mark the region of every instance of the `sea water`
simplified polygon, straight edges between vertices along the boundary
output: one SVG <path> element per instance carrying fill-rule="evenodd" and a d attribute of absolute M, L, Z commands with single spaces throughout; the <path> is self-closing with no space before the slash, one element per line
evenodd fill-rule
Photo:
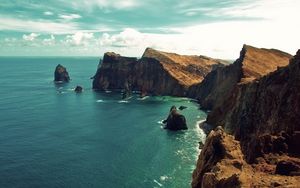
<path fill-rule="evenodd" d="M 146 97 L 142 99 L 135 95 L 128 100 L 121 100 L 121 94 L 113 92 L 96 92 L 92 90 L 92 82 L 90 78 L 95 74 L 98 64 L 98 58 L 40 57 L 0 57 L 0 183 L 0 187 L 101 187 L 114 188 L 127 187 L 132 188 L 139 187 L 176 187 L 180 188 L 189 187 L 199 152 L 198 147 L 198 142 L 205 139 L 203 132 L 197 127 L 197 122 L 205 119 L 206 114 L 198 109 L 198 105 L 189 99 L 163 96 L 159 97 Z M 172 105 L 189 107 L 181 112 L 186 116 L 188 127 L 187 131 L 172 132 L 162 129 L 161 121 L 167 117 L 169 109 Z M 53 84 L 53 77 L 54 69 L 58 63 L 66 66 L 72 80 L 67 84 Z M 77 94 L 72 90 L 77 84 L 85 88 L 82 93 Z"/>

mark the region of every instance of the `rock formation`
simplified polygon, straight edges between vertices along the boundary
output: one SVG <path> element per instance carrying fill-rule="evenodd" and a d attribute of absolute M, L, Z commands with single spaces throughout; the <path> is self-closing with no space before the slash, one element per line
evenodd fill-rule
<path fill-rule="evenodd" d="M 220 187 L 224 188 L 257 187 L 299 187 L 300 176 L 295 173 L 299 169 L 300 159 L 293 159 L 287 156 L 277 156 L 277 158 L 273 157 L 273 161 L 268 163 L 261 159 L 263 162 L 252 164 L 248 164 L 244 159 L 244 155 L 241 149 L 240 142 L 234 139 L 234 137 L 225 133 L 223 129 L 218 127 L 216 130 L 211 131 L 202 150 L 198 160 L 196 168 L 193 173 L 192 188 L 215 188 Z M 293 172 L 295 176 L 291 176 Z"/>
<path fill-rule="evenodd" d="M 83 91 L 83 87 L 79 86 L 76 86 L 74 90 L 76 93 L 81 93 Z"/>
<path fill-rule="evenodd" d="M 281 51 L 273 49 L 261 49 L 253 47 L 248 45 L 244 45 L 239 58 L 234 63 L 227 66 L 218 68 L 210 72 L 201 83 L 195 84 L 190 87 L 188 94 L 189 97 L 199 100 L 201 108 L 208 110 L 212 110 L 217 106 L 221 104 L 233 93 L 235 89 L 238 84 L 246 83 L 263 76 L 269 73 L 275 71 L 279 67 L 286 66 L 291 58 L 291 55 Z"/>
<path fill-rule="evenodd" d="M 188 129 L 185 118 L 182 114 L 178 113 L 178 112 L 175 106 L 172 106 L 170 110 L 170 114 L 169 114 L 167 119 L 162 122 L 166 124 L 164 128 L 169 130 L 176 131 L 180 130 L 184 130 Z"/>
<path fill-rule="evenodd" d="M 210 58 L 203 56 L 189 56 L 163 52 L 148 48 L 147 47 L 141 59 L 126 57 L 121 56 L 112 52 L 105 53 L 103 60 L 94 78 L 93 84 L 93 88 L 97 90 L 124 90 L 126 85 L 128 85 L 130 90 L 139 91 L 144 95 L 148 94 L 159 95 L 186 96 L 186 92 L 189 87 L 194 84 L 200 83 L 209 72 L 214 69 L 223 65 L 224 61 Z"/>
<path fill-rule="evenodd" d="M 68 73 L 65 67 L 59 64 L 58 64 L 55 69 L 54 76 L 54 81 L 57 82 L 69 82 L 70 78 Z"/>
<path fill-rule="evenodd" d="M 192 187 L 199 187 L 273 187 L 277 186 L 286 187 L 298 187 L 300 180 L 300 150 L 297 146 L 300 140 L 300 49 L 290 61 L 289 65 L 285 67 L 279 67 L 277 70 L 257 79 L 250 79 L 242 80 L 233 90 L 231 94 L 221 105 L 217 107 L 208 115 L 207 122 L 214 127 L 220 126 L 224 127 L 225 131 L 233 135 L 232 137 L 219 128 L 215 131 L 211 132 L 199 157 L 197 167 L 194 173 Z"/>

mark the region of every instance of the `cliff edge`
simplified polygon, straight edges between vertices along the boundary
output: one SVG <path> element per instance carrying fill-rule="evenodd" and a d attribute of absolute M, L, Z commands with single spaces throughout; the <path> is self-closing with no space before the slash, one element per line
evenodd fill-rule
<path fill-rule="evenodd" d="M 220 67 L 210 72 L 201 83 L 195 84 L 191 86 L 188 92 L 188 96 L 197 99 L 199 102 L 202 109 L 211 110 L 220 105 L 233 93 L 238 84 L 250 82 L 276 70 L 278 67 L 282 67 L 288 65 L 291 55 L 281 51 L 273 49 L 256 48 L 248 45 L 244 45 L 240 53 L 240 57 L 232 64 L 228 65 L 225 67 Z"/>

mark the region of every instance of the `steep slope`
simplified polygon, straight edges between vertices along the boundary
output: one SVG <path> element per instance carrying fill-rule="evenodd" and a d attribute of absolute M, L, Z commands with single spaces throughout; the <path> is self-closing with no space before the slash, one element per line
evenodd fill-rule
<path fill-rule="evenodd" d="M 229 99 L 222 105 L 210 113 L 207 119 L 207 123 L 216 126 L 220 125 L 224 127 L 226 131 L 235 135 L 237 139 L 241 140 L 242 148 L 247 155 L 248 161 L 253 161 L 258 156 L 263 154 L 255 150 L 256 147 L 261 144 L 257 142 L 257 136 L 263 136 L 264 134 L 277 135 L 277 137 L 282 130 L 291 137 L 297 133 L 294 131 L 300 131 L 300 50 L 288 66 L 284 68 L 280 68 L 276 71 L 258 80 L 248 83 L 244 83 L 239 85 Z M 261 141 L 269 138 L 261 138 Z"/>
<path fill-rule="evenodd" d="M 201 56 L 188 56 L 158 51 L 147 47 L 141 59 L 124 57 L 114 53 L 106 53 L 104 56 L 103 61 L 94 78 L 93 88 L 100 90 L 114 89 L 120 90 L 129 87 L 130 90 L 134 90 L 156 95 L 164 95 L 185 96 L 188 88 L 193 84 L 200 83 L 209 72 L 215 68 L 223 65 L 224 61 Z"/>
<path fill-rule="evenodd" d="M 277 186 L 286 187 L 297 187 L 300 180 L 300 150 L 297 146 L 300 140 L 300 49 L 290 61 L 289 65 L 251 82 L 248 80 L 241 83 L 236 87 L 229 98 L 220 106 L 214 110 L 208 115 L 207 122 L 215 127 L 220 126 L 225 127 L 226 132 L 234 135 L 234 137 L 227 134 L 220 128 L 211 132 L 199 157 L 197 166 L 194 172 L 192 187 L 214 187 L 218 186 L 229 187 L 273 187 Z M 234 152 L 238 155 L 228 155 L 228 150 Z"/>
<path fill-rule="evenodd" d="M 242 83 L 246 83 L 253 80 L 261 77 L 269 73 L 275 71 L 279 67 L 286 66 L 292 56 L 287 53 L 272 49 L 261 49 L 253 47 L 248 45 L 244 45 L 241 51 L 240 56 L 234 63 L 225 67 L 221 67 L 209 73 L 201 83 L 191 86 L 188 92 L 188 96 L 194 98 L 198 99 L 200 104 L 201 108 L 209 110 L 213 109 L 217 106 L 222 104 L 229 96 L 234 90 L 238 84 Z"/>
<path fill-rule="evenodd" d="M 292 158 L 283 155 L 276 158 L 273 157 L 274 162 L 264 162 L 253 164 L 248 164 L 244 159 L 244 154 L 242 153 L 239 141 L 236 141 L 233 136 L 229 135 L 222 130 L 222 128 L 218 128 L 214 131 L 211 131 L 202 150 L 198 160 L 196 168 L 193 173 L 192 188 L 214 188 L 218 187 L 227 188 L 232 188 L 265 187 L 288 187 L 295 188 L 299 186 L 300 176 L 283 174 L 278 173 L 278 166 L 282 166 L 284 172 L 291 170 L 291 167 L 296 168 L 300 167 L 300 160 L 296 158 Z"/>

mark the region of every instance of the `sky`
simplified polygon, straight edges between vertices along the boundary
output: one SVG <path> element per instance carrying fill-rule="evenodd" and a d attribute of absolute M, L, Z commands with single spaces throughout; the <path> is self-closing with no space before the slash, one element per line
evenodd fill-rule
<path fill-rule="evenodd" d="M 158 0 L 49 0 L 45 1 L 35 0 L 0 0 L 0 56 L 101 56 L 108 51 L 113 51 L 122 55 L 140 57 L 147 46 L 160 50 L 183 54 L 206 55 L 211 57 L 227 59 L 234 59 L 238 57 L 243 44 L 266 48 L 275 48 L 293 54 L 300 48 L 300 0 L 294 0 Z"/>

